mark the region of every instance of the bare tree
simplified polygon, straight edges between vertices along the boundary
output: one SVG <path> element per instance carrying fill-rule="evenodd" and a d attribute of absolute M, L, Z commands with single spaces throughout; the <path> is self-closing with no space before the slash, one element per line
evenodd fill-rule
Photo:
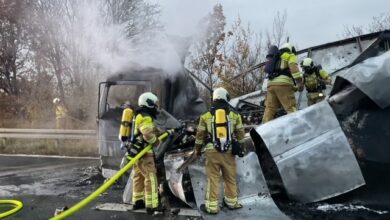
<path fill-rule="evenodd" d="M 142 33 L 149 31 L 153 31 L 162 28 L 161 24 L 160 24 L 158 19 L 160 15 L 160 8 L 158 5 L 149 3 L 142 0 L 104 0 L 105 6 L 103 9 L 106 16 L 107 22 L 115 24 L 126 24 L 126 33 L 129 38 L 132 38 Z"/>
<path fill-rule="evenodd" d="M 61 99 L 65 100 L 65 90 L 64 82 L 66 79 L 66 72 L 67 68 L 65 53 L 66 46 L 62 40 L 62 38 L 67 32 L 65 27 L 66 21 L 64 21 L 59 26 L 59 21 L 63 18 L 64 12 L 63 7 L 65 3 L 60 0 L 54 0 L 52 1 L 44 0 L 38 2 L 32 6 L 31 11 L 34 26 L 32 31 L 33 37 L 33 50 L 40 56 L 44 57 L 41 61 L 46 63 L 42 64 L 51 68 L 47 68 L 48 73 L 54 74 L 57 86 Z"/>
<path fill-rule="evenodd" d="M 286 30 L 285 26 L 287 19 L 287 13 L 285 10 L 282 14 L 279 10 L 273 20 L 272 32 L 267 31 L 267 47 L 274 44 L 274 45 L 279 46 L 281 45 L 283 39 L 287 38 L 288 34 L 287 30 Z"/>
<path fill-rule="evenodd" d="M 1 1 L 0 8 L 0 98 L 6 93 L 19 95 L 29 101 L 29 110 L 39 112 L 50 111 L 51 102 L 53 95 L 57 94 L 75 109 L 80 118 L 90 116 L 96 105 L 96 86 L 102 71 L 100 66 L 92 59 L 96 52 L 93 47 L 100 46 L 105 50 L 98 53 L 107 54 L 114 53 L 118 46 L 109 47 L 108 44 L 116 45 L 115 38 L 105 39 L 105 45 L 100 45 L 100 41 L 95 41 L 95 36 L 99 37 L 99 31 L 103 32 L 104 27 L 116 26 L 122 29 L 113 29 L 117 31 L 117 35 L 123 38 L 131 39 L 135 38 L 144 39 L 143 33 L 152 31 L 161 28 L 157 20 L 159 13 L 159 9 L 157 5 L 149 3 L 143 0 L 98 0 L 94 1 L 82 0 L 41 0 L 37 1 L 23 0 L 16 0 L 12 1 Z M 101 30 L 91 30 L 91 22 L 97 23 L 103 27 Z M 95 17 L 91 18 L 88 13 L 94 13 L 98 13 L 99 21 L 92 21 Z M 36 120 L 42 120 L 37 115 Z"/>
<path fill-rule="evenodd" d="M 199 78 L 205 80 L 211 89 L 217 81 L 222 71 L 222 67 L 224 59 L 223 49 L 224 45 L 225 39 L 227 35 L 225 32 L 226 19 L 223 12 L 223 8 L 221 4 L 216 4 L 213 9 L 213 12 L 206 17 L 200 21 L 200 25 L 205 27 L 194 43 L 194 47 L 192 51 L 192 56 L 191 69 L 195 71 L 199 76 Z M 201 92 L 205 97 L 205 91 Z"/>
<path fill-rule="evenodd" d="M 29 54 L 29 44 L 24 27 L 25 26 L 23 12 L 25 8 L 24 1 L 18 0 L 3 5 L 0 12 L 0 84 L 0 88 L 6 93 L 10 95 L 18 95 L 20 89 L 17 84 L 18 78 L 25 72 L 25 62 L 27 62 Z"/>
<path fill-rule="evenodd" d="M 363 26 L 355 26 L 347 27 L 349 26 L 344 26 L 344 29 L 343 38 L 347 38 L 355 36 L 358 36 L 364 34 Z"/>
<path fill-rule="evenodd" d="M 390 29 L 390 14 L 388 11 L 387 13 L 383 13 L 378 16 L 374 16 L 369 24 L 365 26 L 361 25 L 344 26 L 344 31 L 342 35 L 342 37 L 347 38 L 357 36 L 368 33 L 376 32 Z"/>
<path fill-rule="evenodd" d="M 238 96 L 255 91 L 258 87 L 262 80 L 262 76 L 256 71 L 241 76 L 240 79 L 234 80 L 230 80 L 234 77 L 260 62 L 262 58 L 262 35 L 254 33 L 249 23 L 244 27 L 239 16 L 232 26 L 232 36 L 225 47 L 225 53 L 224 71 L 220 78 L 221 79 L 221 83 L 230 93 L 232 97 Z"/>

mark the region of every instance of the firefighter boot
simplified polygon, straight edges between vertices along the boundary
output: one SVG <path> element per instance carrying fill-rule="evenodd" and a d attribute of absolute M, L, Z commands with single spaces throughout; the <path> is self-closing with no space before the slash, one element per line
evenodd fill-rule
<path fill-rule="evenodd" d="M 242 208 L 243 206 L 239 203 L 238 202 L 236 203 L 232 206 L 228 205 L 225 200 L 225 198 L 223 199 L 223 203 L 229 210 L 233 210 Z"/>
<path fill-rule="evenodd" d="M 205 205 L 206 204 L 201 204 L 200 206 L 200 210 L 204 212 L 209 214 L 214 215 L 218 214 L 218 210 L 214 211 L 208 211 Z"/>
<path fill-rule="evenodd" d="M 146 208 L 146 213 L 150 215 L 156 215 L 163 214 L 165 210 L 165 208 L 160 205 L 158 207 L 154 208 Z"/>
<path fill-rule="evenodd" d="M 143 200 L 138 200 L 138 202 L 137 200 L 133 206 L 132 210 L 136 210 L 143 209 L 145 208 L 145 204 Z"/>

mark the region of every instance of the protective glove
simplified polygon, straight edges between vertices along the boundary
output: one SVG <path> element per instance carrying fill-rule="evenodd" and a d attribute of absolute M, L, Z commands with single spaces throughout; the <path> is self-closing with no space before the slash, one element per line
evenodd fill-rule
<path fill-rule="evenodd" d="M 128 149 L 128 156 L 131 158 L 133 158 L 145 148 L 145 144 L 142 142 L 137 140 L 133 143 L 132 143 Z"/>
<path fill-rule="evenodd" d="M 182 131 L 183 127 L 184 126 L 181 126 L 167 130 L 165 131 L 170 135 L 172 135 L 181 131 Z"/>
<path fill-rule="evenodd" d="M 241 145 L 237 140 L 233 140 L 232 143 L 232 154 L 237 156 L 239 157 L 243 157 L 244 155 L 244 151 L 242 149 Z"/>

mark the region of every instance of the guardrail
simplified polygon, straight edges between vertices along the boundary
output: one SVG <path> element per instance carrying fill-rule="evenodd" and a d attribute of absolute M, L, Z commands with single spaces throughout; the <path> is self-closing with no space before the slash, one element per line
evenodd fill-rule
<path fill-rule="evenodd" d="M 0 138 L 20 138 L 55 139 L 96 139 L 97 137 L 97 132 L 94 130 L 79 130 L 57 129 L 16 129 L 0 128 Z"/>

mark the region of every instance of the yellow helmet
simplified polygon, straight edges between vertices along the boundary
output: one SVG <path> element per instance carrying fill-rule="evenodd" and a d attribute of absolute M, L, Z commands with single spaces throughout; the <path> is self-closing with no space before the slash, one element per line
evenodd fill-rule
<path fill-rule="evenodd" d="M 140 107 L 142 106 L 150 108 L 154 108 L 157 107 L 158 97 L 154 94 L 150 92 L 147 92 L 140 95 L 138 100 L 138 104 Z"/>
<path fill-rule="evenodd" d="M 230 98 L 228 93 L 227 90 L 221 87 L 216 89 L 215 89 L 213 93 L 213 101 L 218 100 L 230 101 Z"/>

